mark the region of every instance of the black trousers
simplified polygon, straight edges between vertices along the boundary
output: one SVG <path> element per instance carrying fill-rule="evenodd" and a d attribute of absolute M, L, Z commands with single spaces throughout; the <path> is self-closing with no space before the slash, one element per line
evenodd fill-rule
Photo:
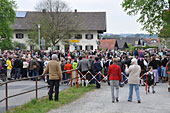
<path fill-rule="evenodd" d="M 59 89 L 59 84 L 60 80 L 49 80 L 50 87 L 49 94 L 49 100 L 53 100 L 53 95 L 52 97 L 54 87 L 55 85 L 55 100 L 58 101 Z"/>

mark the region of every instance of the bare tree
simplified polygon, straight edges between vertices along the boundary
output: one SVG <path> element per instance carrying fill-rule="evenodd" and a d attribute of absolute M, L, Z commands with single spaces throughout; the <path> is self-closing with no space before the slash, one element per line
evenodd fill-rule
<path fill-rule="evenodd" d="M 37 23 L 35 24 L 40 24 L 41 26 L 41 37 L 45 37 L 44 38 L 48 44 L 48 45 L 52 44 L 54 46 L 60 41 L 63 43 L 69 43 L 68 39 L 69 39 L 71 34 L 77 29 L 78 29 L 78 23 L 79 22 L 75 21 L 75 14 L 73 13 L 71 13 L 71 11 L 67 4 L 65 2 L 58 0 L 43 0 L 36 5 L 35 9 L 39 11 L 42 11 L 42 15 L 40 21 Z"/>

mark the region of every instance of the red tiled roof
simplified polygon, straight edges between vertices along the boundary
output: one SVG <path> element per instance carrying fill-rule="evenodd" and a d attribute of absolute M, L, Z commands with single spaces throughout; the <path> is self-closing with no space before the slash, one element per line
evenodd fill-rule
<path fill-rule="evenodd" d="M 110 50 L 114 49 L 117 41 L 116 39 L 107 39 L 103 40 L 100 40 L 100 44 L 101 42 L 100 47 L 101 48 L 112 49 Z"/>

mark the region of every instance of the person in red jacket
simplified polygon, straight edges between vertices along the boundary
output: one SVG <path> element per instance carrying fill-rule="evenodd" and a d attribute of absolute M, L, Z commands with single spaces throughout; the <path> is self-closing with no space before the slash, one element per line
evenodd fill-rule
<path fill-rule="evenodd" d="M 119 90 L 119 81 L 120 83 L 122 78 L 121 77 L 121 68 L 118 64 L 117 66 L 118 62 L 118 60 L 119 59 L 115 58 L 113 60 L 114 63 L 113 64 L 109 66 L 108 73 L 109 78 L 110 82 L 111 89 L 112 99 L 112 103 L 114 103 L 115 99 L 114 92 L 114 88 L 116 88 L 116 102 L 119 102 L 118 98 Z"/>
<path fill-rule="evenodd" d="M 72 70 L 73 68 L 71 64 L 70 65 L 70 60 L 68 60 L 66 65 L 64 66 L 64 70 L 69 72 L 66 72 L 66 80 L 67 80 L 71 79 L 71 75 L 72 71 L 68 71 L 68 70 Z M 67 81 L 67 85 L 69 82 L 70 81 Z"/>

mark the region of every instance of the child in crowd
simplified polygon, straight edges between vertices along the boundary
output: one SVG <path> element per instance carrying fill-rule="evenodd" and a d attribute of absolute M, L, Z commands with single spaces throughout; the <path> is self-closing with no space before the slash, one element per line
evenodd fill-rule
<path fill-rule="evenodd" d="M 148 70 L 149 70 L 146 74 L 145 72 L 144 82 L 146 82 L 146 77 L 147 75 L 147 80 L 148 90 L 148 94 L 150 91 L 150 87 L 152 87 L 152 91 L 153 95 L 155 92 L 154 87 L 155 83 L 154 79 L 155 79 L 153 71 L 153 67 L 151 66 L 149 66 Z"/>

